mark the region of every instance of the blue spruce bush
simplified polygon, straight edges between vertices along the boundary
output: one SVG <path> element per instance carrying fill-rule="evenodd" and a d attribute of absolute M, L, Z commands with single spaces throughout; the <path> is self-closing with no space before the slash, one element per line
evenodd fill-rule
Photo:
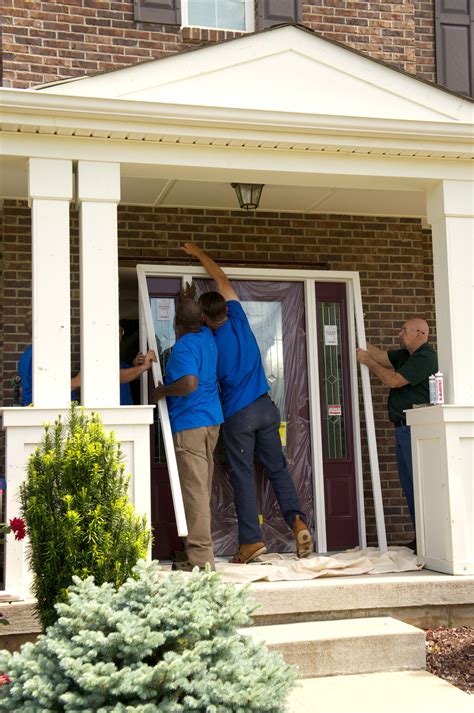
<path fill-rule="evenodd" d="M 35 644 L 25 644 L 19 653 L 0 652 L 0 669 L 12 682 L 0 687 L 0 710 L 7 711 L 44 713 L 62 711 L 81 711 L 151 713 L 162 711 L 169 713 L 225 713 L 278 713 L 285 710 L 285 701 L 296 677 L 295 669 L 285 664 L 279 653 L 271 653 L 262 645 L 239 633 L 236 628 L 248 624 L 255 605 L 250 601 L 246 590 L 224 582 L 219 575 L 210 571 L 164 575 L 155 562 L 148 566 L 141 560 L 134 568 L 132 576 L 117 590 L 112 583 L 95 584 L 92 577 L 82 580 L 75 576 L 66 602 L 56 604 L 58 619 Z"/>

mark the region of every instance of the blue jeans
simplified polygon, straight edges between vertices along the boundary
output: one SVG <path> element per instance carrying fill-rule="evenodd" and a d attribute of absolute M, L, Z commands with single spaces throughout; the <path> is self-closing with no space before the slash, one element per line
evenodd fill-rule
<path fill-rule="evenodd" d="M 251 544 L 262 541 L 262 535 L 257 506 L 254 470 L 254 453 L 264 467 L 277 499 L 283 517 L 291 529 L 297 514 L 306 522 L 306 518 L 302 512 L 295 486 L 283 454 L 279 432 L 280 416 L 278 409 L 268 395 L 264 395 L 226 420 L 222 427 L 223 438 L 229 467 L 229 475 L 234 494 L 234 500 L 237 513 L 240 544 Z"/>
<path fill-rule="evenodd" d="M 407 501 L 408 507 L 413 524 L 415 526 L 414 491 L 413 484 L 413 470 L 412 461 L 411 438 L 411 430 L 409 426 L 402 425 L 395 428 L 396 455 L 397 463 L 401 485 Z"/>

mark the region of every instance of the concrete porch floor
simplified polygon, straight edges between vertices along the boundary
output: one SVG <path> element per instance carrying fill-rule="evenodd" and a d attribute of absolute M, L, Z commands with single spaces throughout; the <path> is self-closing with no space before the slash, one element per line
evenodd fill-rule
<path fill-rule="evenodd" d="M 474 626 L 474 576 L 456 576 L 441 574 L 427 570 L 397 574 L 327 577 L 302 581 L 256 582 L 249 585 L 250 592 L 260 606 L 254 614 L 254 625 L 262 625 L 323 620 L 389 616 L 421 628 L 440 626 Z M 25 641 L 34 640 L 41 629 L 34 610 L 34 600 L 9 601 L 8 596 L 0 595 L 1 611 L 11 624 L 0 628 L 0 648 L 17 649 Z M 170 565 L 163 564 L 163 570 L 170 569 Z"/>

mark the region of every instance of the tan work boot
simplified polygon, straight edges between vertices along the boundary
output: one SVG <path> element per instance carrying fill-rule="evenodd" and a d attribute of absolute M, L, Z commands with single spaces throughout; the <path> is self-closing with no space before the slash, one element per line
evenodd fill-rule
<path fill-rule="evenodd" d="M 300 558 L 308 557 L 313 551 L 313 543 L 311 534 L 306 524 L 302 520 L 299 515 L 297 515 L 292 527 L 295 538 L 297 551 L 297 556 Z"/>
<path fill-rule="evenodd" d="M 258 543 L 245 544 L 241 544 L 237 553 L 233 557 L 230 561 L 231 563 L 242 564 L 247 564 L 255 560 L 259 556 L 266 553 L 267 550 L 263 542 L 256 542 Z"/>

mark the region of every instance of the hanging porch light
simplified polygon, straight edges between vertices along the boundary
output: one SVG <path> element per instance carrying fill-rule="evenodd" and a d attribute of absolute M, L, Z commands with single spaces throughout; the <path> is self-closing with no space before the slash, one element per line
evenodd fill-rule
<path fill-rule="evenodd" d="M 262 191 L 264 184 L 235 183 L 231 183 L 231 185 L 235 190 L 238 200 L 240 208 L 246 210 L 255 210 L 258 208 Z"/>

